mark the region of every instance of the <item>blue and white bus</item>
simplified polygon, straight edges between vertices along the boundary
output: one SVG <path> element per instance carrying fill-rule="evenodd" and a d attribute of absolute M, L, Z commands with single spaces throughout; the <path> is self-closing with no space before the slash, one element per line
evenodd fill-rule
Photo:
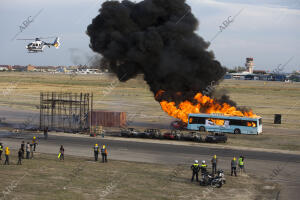
<path fill-rule="evenodd" d="M 217 114 L 203 114 L 199 113 L 201 114 L 189 114 L 188 118 L 188 122 L 187 129 L 190 130 L 195 130 L 213 132 L 233 133 L 236 134 L 258 134 L 262 133 L 262 118 L 260 117 L 256 118 L 242 117 L 232 116 L 228 116 Z"/>

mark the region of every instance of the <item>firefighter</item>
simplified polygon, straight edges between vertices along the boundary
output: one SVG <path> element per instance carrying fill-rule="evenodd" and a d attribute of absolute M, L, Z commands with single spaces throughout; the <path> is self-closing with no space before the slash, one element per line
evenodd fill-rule
<path fill-rule="evenodd" d="M 64 148 L 62 144 L 59 151 L 59 156 L 58 156 L 60 160 L 64 160 Z"/>
<path fill-rule="evenodd" d="M 236 177 L 237 175 L 236 170 L 237 164 L 237 162 L 235 157 L 233 157 L 233 159 L 231 161 L 231 176 L 233 176 L 233 173 Z"/>
<path fill-rule="evenodd" d="M 102 160 L 103 164 L 105 162 L 107 162 L 107 150 L 105 145 L 103 145 L 101 149 Z"/>
<path fill-rule="evenodd" d="M 196 176 L 196 181 L 198 182 L 199 181 L 198 178 L 198 174 L 200 170 L 200 167 L 198 163 L 198 160 L 195 160 L 195 162 L 191 167 L 191 168 L 193 172 L 191 180 L 192 183 L 194 179 L 195 174 Z"/>
<path fill-rule="evenodd" d="M 6 147 L 5 152 L 5 161 L 4 165 L 7 165 L 5 164 L 9 165 L 9 158 L 10 152 L 9 147 Z"/>
<path fill-rule="evenodd" d="M 217 172 L 217 164 L 218 160 L 216 155 L 215 154 L 211 160 L 212 166 L 212 174 L 216 174 Z"/>
<path fill-rule="evenodd" d="M 201 173 L 204 174 L 207 172 L 207 167 L 206 162 L 207 161 L 203 160 L 200 168 L 201 168 Z"/>
<path fill-rule="evenodd" d="M 244 157 L 241 155 L 238 160 L 239 170 L 241 175 L 244 171 Z"/>
<path fill-rule="evenodd" d="M 34 136 L 32 141 L 33 147 L 33 151 L 35 151 L 36 150 L 37 142 L 36 136 Z"/>
<path fill-rule="evenodd" d="M 22 159 L 24 159 L 25 149 L 25 143 L 26 142 L 22 141 L 21 146 L 22 155 Z"/>
<path fill-rule="evenodd" d="M 26 147 L 26 159 L 29 159 L 30 155 L 30 146 L 29 142 L 27 142 Z"/>
<path fill-rule="evenodd" d="M 2 142 L 1 144 L 0 142 L 0 160 L 2 160 L 3 146 Z"/>
<path fill-rule="evenodd" d="M 94 147 L 94 153 L 95 161 L 98 161 L 99 148 L 98 144 L 95 144 Z"/>
<path fill-rule="evenodd" d="M 22 162 L 23 154 L 24 156 L 22 149 L 20 148 L 18 152 L 18 161 L 17 165 L 22 165 L 21 160 Z"/>

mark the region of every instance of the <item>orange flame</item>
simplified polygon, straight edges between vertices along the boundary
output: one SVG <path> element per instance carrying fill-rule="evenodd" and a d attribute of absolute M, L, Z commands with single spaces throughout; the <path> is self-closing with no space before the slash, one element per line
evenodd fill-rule
<path fill-rule="evenodd" d="M 256 123 L 254 122 L 247 122 L 247 126 L 252 127 L 256 127 Z"/>
<path fill-rule="evenodd" d="M 163 110 L 171 116 L 175 118 L 177 118 L 186 123 L 188 123 L 188 115 L 191 113 L 204 113 L 208 114 L 217 113 L 229 116 L 235 116 L 244 117 L 257 118 L 258 116 L 251 111 L 246 112 L 238 110 L 237 108 L 226 103 L 221 104 L 217 102 L 213 99 L 200 93 L 197 93 L 194 98 L 197 102 L 196 104 L 191 103 L 193 102 L 187 101 L 181 102 L 177 107 L 174 102 L 161 101 L 160 104 Z M 215 124 L 222 125 L 224 124 L 224 120 L 219 120 L 211 119 Z M 255 127 L 256 125 L 255 123 L 249 122 L 247 126 L 251 126 Z M 165 92 L 161 90 L 156 95 L 156 97 L 160 96 L 160 95 Z"/>

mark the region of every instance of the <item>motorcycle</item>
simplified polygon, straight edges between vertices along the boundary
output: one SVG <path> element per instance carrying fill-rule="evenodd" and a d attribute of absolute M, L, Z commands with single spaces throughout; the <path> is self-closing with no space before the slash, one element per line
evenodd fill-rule
<path fill-rule="evenodd" d="M 215 188 L 221 188 L 224 183 L 225 185 L 226 181 L 223 170 L 218 170 L 217 172 L 217 176 L 215 176 L 215 177 L 207 172 L 202 174 L 202 178 L 199 182 L 201 186 L 209 186 L 209 185 Z"/>
<path fill-rule="evenodd" d="M 223 170 L 218 170 L 217 172 L 217 176 L 215 177 L 214 178 L 211 183 L 211 186 L 214 187 L 218 188 L 222 187 L 222 185 L 226 183 L 225 175 L 224 174 Z"/>

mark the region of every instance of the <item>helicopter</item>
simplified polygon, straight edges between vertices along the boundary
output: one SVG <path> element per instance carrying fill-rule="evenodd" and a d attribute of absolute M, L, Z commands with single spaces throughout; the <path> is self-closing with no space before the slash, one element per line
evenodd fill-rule
<path fill-rule="evenodd" d="M 29 39 L 16 39 L 19 40 L 34 40 L 33 42 L 29 43 L 26 47 L 26 48 L 28 51 L 28 53 L 36 53 L 43 52 L 43 50 L 47 45 L 50 49 L 51 46 L 53 46 L 57 49 L 60 46 L 59 37 L 51 37 L 43 38 L 39 37 L 41 38 Z M 54 42 L 53 43 L 49 43 L 41 40 L 42 39 L 48 39 L 50 38 L 55 38 Z"/>

